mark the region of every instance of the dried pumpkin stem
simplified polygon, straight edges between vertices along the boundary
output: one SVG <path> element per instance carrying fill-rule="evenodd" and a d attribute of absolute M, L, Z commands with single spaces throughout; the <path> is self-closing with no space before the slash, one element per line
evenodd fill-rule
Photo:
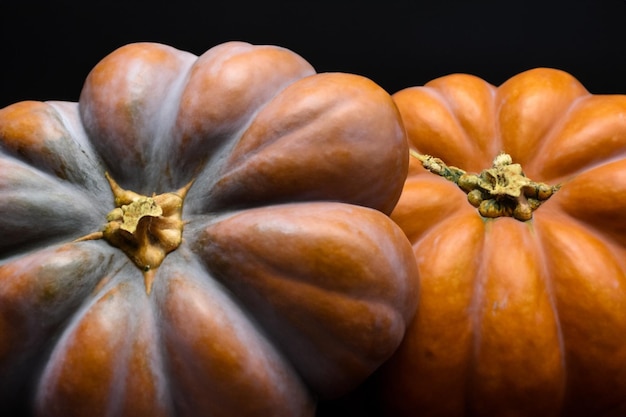
<path fill-rule="evenodd" d="M 426 169 L 455 183 L 468 195 L 468 200 L 479 212 L 484 217 L 490 218 L 503 217 L 512 217 L 521 221 L 531 220 L 533 212 L 559 189 L 560 185 L 551 186 L 543 183 L 534 182 L 524 175 L 521 165 L 513 162 L 511 156 L 505 153 L 500 153 L 494 160 L 491 168 L 486 169 L 478 174 L 469 174 L 459 168 L 452 166 L 447 166 L 441 159 L 428 155 L 422 155 L 414 150 L 410 150 L 411 155 L 419 160 Z"/>
<path fill-rule="evenodd" d="M 106 218 L 107 222 L 101 231 L 92 233 L 77 239 L 77 241 L 104 239 L 111 245 L 120 249 L 128 256 L 143 273 L 146 291 L 149 295 L 151 291 L 155 270 L 160 266 L 167 254 L 176 249 L 182 241 L 183 222 L 182 217 L 183 201 L 192 183 L 190 183 L 174 193 L 166 193 L 149 197 L 121 188 L 107 172 L 105 174 L 114 196 L 115 208 L 109 212 Z"/>

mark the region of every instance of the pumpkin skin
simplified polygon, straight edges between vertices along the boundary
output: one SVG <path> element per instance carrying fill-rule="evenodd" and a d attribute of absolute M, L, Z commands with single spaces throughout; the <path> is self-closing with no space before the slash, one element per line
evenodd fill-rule
<path fill-rule="evenodd" d="M 450 165 L 475 174 L 490 166 L 497 153 L 506 151 L 530 179 L 562 187 L 534 211 L 532 220 L 520 221 L 511 217 L 483 218 L 456 184 L 425 169 L 416 157 L 412 159 L 404 191 L 392 215 L 412 243 L 420 274 L 419 307 L 401 346 L 375 379 L 384 416 L 578 416 L 625 415 L 626 405 L 626 95 L 591 95 L 572 75 L 556 69 L 538 68 L 517 74 L 498 87 L 470 74 L 454 74 L 437 78 L 423 86 L 409 87 L 392 95 L 402 114 L 411 148 L 421 155 L 433 155 Z"/>
<path fill-rule="evenodd" d="M 401 118 L 390 96 L 370 79 L 345 73 L 317 73 L 302 57 L 284 48 L 228 41 L 199 56 L 157 43 L 134 43 L 118 48 L 96 65 L 87 78 L 78 102 L 19 102 L 0 111 L 0 409 L 42 416 L 114 415 L 119 416 L 313 416 L 318 399 L 337 397 L 365 379 L 396 350 L 416 306 L 417 270 L 411 247 L 403 232 L 388 216 L 398 200 L 408 168 L 408 146 Z M 182 242 L 155 267 L 151 287 L 144 282 L 143 273 L 125 252 L 100 238 L 80 240 L 102 229 L 116 203 L 105 171 L 123 188 L 146 196 L 170 193 L 191 183 L 182 206 Z"/>

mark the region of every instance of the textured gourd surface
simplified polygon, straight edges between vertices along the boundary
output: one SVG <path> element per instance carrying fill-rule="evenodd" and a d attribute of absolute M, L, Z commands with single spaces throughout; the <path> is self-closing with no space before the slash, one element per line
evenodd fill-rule
<path fill-rule="evenodd" d="M 229 41 L 198 56 L 161 44 L 140 43 L 124 46 L 104 58 L 88 75 L 78 103 L 23 101 L 0 110 L 0 409 L 18 408 L 42 416 L 279 416 L 312 416 L 317 398 L 332 398 L 350 390 L 375 370 L 398 346 L 416 305 L 417 269 L 408 239 L 388 216 L 399 198 L 408 168 L 408 147 L 400 116 L 390 96 L 374 82 L 361 76 L 338 73 L 317 74 L 306 60 L 284 48 Z"/>
<path fill-rule="evenodd" d="M 554 69 L 538 68 L 518 74 L 498 87 L 472 75 L 455 74 L 438 78 L 421 87 L 411 87 L 393 94 L 403 117 L 412 150 L 420 154 L 431 155 L 465 171 L 478 173 L 489 167 L 498 152 L 509 154 L 529 179 L 561 187 L 524 222 L 508 216 L 485 219 L 456 184 L 423 168 L 418 159 L 413 157 L 404 192 L 392 215 L 411 240 L 420 271 L 420 291 L 418 311 L 398 352 L 382 373 L 385 408 L 391 416 L 573 416 L 624 415 L 626 398 L 626 95 L 593 95 L 569 74 Z"/>

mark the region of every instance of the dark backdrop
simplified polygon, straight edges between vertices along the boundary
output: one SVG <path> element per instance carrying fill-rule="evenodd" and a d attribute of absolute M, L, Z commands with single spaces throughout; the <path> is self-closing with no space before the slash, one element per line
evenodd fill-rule
<path fill-rule="evenodd" d="M 36 2 L 25 0 L 0 0 L 0 108 L 19 100 L 77 100 L 86 75 L 99 60 L 119 46 L 136 41 L 156 41 L 199 54 L 219 43 L 230 40 L 242 40 L 258 44 L 276 44 L 293 50 L 313 64 L 319 72 L 334 71 L 350 72 L 368 76 L 391 93 L 405 87 L 422 84 L 436 77 L 455 72 L 469 72 L 497 85 L 516 73 L 536 66 L 548 66 L 563 69 L 574 75 L 593 93 L 626 93 L 626 0 L 538 1 L 456 1 L 452 0 L 410 1 L 269 1 L 243 2 L 232 0 L 227 2 L 174 0 L 131 1 L 111 0 L 70 2 L 59 0 Z"/>

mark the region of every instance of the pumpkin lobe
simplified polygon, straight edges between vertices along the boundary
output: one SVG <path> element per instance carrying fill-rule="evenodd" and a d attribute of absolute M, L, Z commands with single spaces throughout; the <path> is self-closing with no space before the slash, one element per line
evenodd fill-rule
<path fill-rule="evenodd" d="M 155 271 L 160 266 L 167 254 L 178 248 L 182 240 L 183 225 L 182 214 L 183 201 L 191 185 L 191 182 L 176 192 L 157 195 L 150 197 L 141 195 L 129 190 L 122 189 L 109 174 L 105 173 L 114 196 L 115 208 L 109 212 L 106 218 L 107 222 L 101 231 L 87 235 L 76 240 L 80 241 L 100 239 L 105 239 L 108 243 L 124 252 L 144 274 L 146 292 L 150 294 Z"/>
<path fill-rule="evenodd" d="M 478 174 L 469 174 L 459 168 L 452 166 L 447 166 L 441 159 L 428 155 L 422 155 L 410 149 L 411 155 L 419 160 L 424 168 L 455 183 L 467 194 L 469 203 L 478 209 L 480 215 L 487 218 L 512 217 L 520 221 L 530 220 L 534 211 L 560 188 L 560 185 L 551 186 L 544 183 L 535 182 L 524 175 L 521 164 L 513 163 L 511 156 L 505 153 L 501 153 L 494 158 L 492 167 L 484 170 Z"/>

